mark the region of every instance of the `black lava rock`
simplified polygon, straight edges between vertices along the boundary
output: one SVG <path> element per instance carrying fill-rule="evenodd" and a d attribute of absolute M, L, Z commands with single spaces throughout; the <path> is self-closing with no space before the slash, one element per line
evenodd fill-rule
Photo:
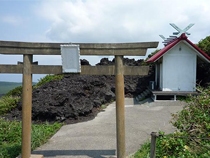
<path fill-rule="evenodd" d="M 89 120 L 95 117 L 100 110 L 100 106 L 115 100 L 115 76 L 101 76 L 79 75 L 64 75 L 64 79 L 57 81 L 51 81 L 33 90 L 32 111 L 32 120 L 35 122 L 43 122 L 47 121 L 51 123 L 56 122 L 61 122 L 72 123 Z M 151 66 L 150 75 L 142 77 L 140 76 L 124 76 L 125 82 L 125 97 L 131 97 L 140 93 L 149 85 L 149 81 L 154 77 L 154 68 Z M 20 102 L 18 106 L 5 116 L 10 119 L 14 119 L 21 120 L 22 103 Z M 126 65 L 135 66 L 139 65 L 142 61 L 141 60 L 137 61 L 133 59 L 124 59 L 124 62 Z M 106 65 L 113 64 L 115 60 L 111 61 L 105 58 L 100 61 L 99 65 Z M 81 62 L 88 65 L 89 61 L 83 60 Z"/>

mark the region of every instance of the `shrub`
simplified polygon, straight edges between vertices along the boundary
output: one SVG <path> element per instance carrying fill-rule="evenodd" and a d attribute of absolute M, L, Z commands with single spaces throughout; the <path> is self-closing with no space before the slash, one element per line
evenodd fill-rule
<path fill-rule="evenodd" d="M 200 95 L 195 97 L 191 97 L 191 101 L 189 102 L 187 106 L 185 106 L 183 110 L 176 114 L 171 115 L 173 116 L 172 124 L 176 127 L 182 132 L 186 134 L 189 137 L 196 137 L 201 138 L 203 137 L 210 138 L 210 87 L 206 89 L 200 88 L 201 93 Z M 200 156 L 207 153 L 209 154 L 210 157 L 210 153 L 207 152 L 210 148 L 210 142 L 209 140 L 195 139 L 190 139 L 188 142 L 192 149 L 194 153 L 195 153 Z"/>
<path fill-rule="evenodd" d="M 147 60 L 153 56 L 158 52 L 161 50 L 159 49 L 157 49 L 150 54 L 148 56 L 146 60 Z"/>
<path fill-rule="evenodd" d="M 22 93 L 22 86 L 19 86 L 9 91 L 5 96 L 9 96 L 7 97 L 12 96 L 16 96 L 21 97 Z"/>
<path fill-rule="evenodd" d="M 200 95 L 195 97 L 191 97 L 191 101 L 189 102 L 187 106 L 185 106 L 183 110 L 176 114 L 172 114 L 173 118 L 172 124 L 176 127 L 182 132 L 186 132 L 189 136 L 206 137 L 209 137 L 210 131 L 210 87 L 206 89 L 199 88 L 201 92 L 201 94 Z"/>
<path fill-rule="evenodd" d="M 3 96 L 0 100 L 0 115 L 2 115 L 10 111 L 14 108 L 15 108 L 20 99 L 20 97 L 7 96 Z"/>
<path fill-rule="evenodd" d="M 196 45 L 207 54 L 210 56 L 210 36 L 208 36 L 204 39 L 200 40 L 198 44 Z"/>
<path fill-rule="evenodd" d="M 188 146 L 187 141 L 186 139 L 176 138 L 170 137 L 173 136 L 181 137 L 185 136 L 183 133 L 179 132 L 175 132 L 175 133 L 167 135 L 163 137 L 161 137 L 161 136 L 156 139 L 156 158 L 184 158 L 195 157 L 196 155 L 191 152 L 189 147 Z M 134 158 L 149 158 L 150 156 L 150 150 L 151 144 L 150 142 L 146 142 L 141 148 L 140 150 L 135 153 Z M 165 133 L 161 131 L 159 133 L 160 135 L 164 135 Z"/>
<path fill-rule="evenodd" d="M 154 65 L 154 63 L 147 63 L 147 60 L 157 53 L 158 51 L 159 53 L 160 49 L 156 49 L 156 50 L 149 54 L 148 57 L 144 60 L 145 61 L 140 64 L 143 66 L 150 65 Z"/>
<path fill-rule="evenodd" d="M 59 80 L 63 79 L 63 76 L 65 75 L 46 75 L 45 77 L 40 79 L 39 82 L 32 88 L 36 88 L 39 87 L 44 84 L 53 80 Z"/>

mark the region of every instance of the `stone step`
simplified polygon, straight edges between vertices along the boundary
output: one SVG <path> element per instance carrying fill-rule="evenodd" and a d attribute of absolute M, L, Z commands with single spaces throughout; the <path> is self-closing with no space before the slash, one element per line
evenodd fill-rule
<path fill-rule="evenodd" d="M 152 93 L 151 92 L 147 87 L 147 89 L 137 96 L 136 95 L 136 99 L 135 97 L 136 101 L 138 101 L 138 102 L 144 99 L 146 99 L 144 98 L 148 96 Z"/>
<path fill-rule="evenodd" d="M 138 102 L 145 98 L 145 96 L 141 94 L 142 95 L 138 95 L 136 98 L 136 99 Z"/>
<path fill-rule="evenodd" d="M 146 96 L 149 94 L 145 91 L 143 91 L 142 95 L 143 93 L 145 97 Z"/>
<path fill-rule="evenodd" d="M 146 92 L 149 94 L 152 92 L 148 89 L 146 89 Z"/>

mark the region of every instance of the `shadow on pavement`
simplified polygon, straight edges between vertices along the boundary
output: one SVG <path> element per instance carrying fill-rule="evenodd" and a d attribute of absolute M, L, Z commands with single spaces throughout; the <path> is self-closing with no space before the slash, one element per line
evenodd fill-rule
<path fill-rule="evenodd" d="M 114 156 L 115 154 L 115 150 L 45 150 L 43 151 L 33 151 L 33 154 L 40 154 L 45 156 L 43 157 L 50 157 L 67 156 L 88 156 L 92 158 L 107 158 L 107 156 Z"/>

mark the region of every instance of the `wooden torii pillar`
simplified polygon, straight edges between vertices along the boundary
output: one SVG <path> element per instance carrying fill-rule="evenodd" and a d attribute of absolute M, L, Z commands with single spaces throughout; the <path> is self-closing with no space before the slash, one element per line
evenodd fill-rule
<path fill-rule="evenodd" d="M 80 55 L 92 55 L 103 56 L 110 55 L 115 56 L 115 66 L 81 66 L 81 75 L 115 75 L 116 97 L 116 116 L 117 150 L 117 158 L 126 158 L 125 149 L 125 117 L 124 94 L 124 75 L 142 75 L 140 76 L 148 75 L 149 67 L 147 66 L 123 66 L 123 56 L 145 56 L 148 48 L 155 48 L 158 46 L 158 42 L 143 42 L 139 43 L 73 43 L 80 46 Z M 15 55 L 23 55 L 23 64 L 11 65 L 4 65 L 0 64 L 0 73 L 14 73 L 23 74 L 23 78 L 22 121 L 22 158 L 30 158 L 31 154 L 31 130 L 32 96 L 32 74 L 62 74 L 62 66 L 52 65 L 37 65 L 33 63 L 33 55 L 61 55 L 60 45 L 67 45 L 70 43 L 40 43 L 20 42 L 4 41 L 0 41 L 0 54 Z"/>

